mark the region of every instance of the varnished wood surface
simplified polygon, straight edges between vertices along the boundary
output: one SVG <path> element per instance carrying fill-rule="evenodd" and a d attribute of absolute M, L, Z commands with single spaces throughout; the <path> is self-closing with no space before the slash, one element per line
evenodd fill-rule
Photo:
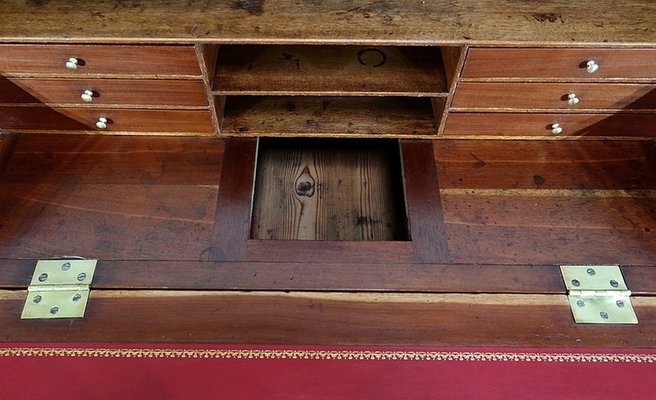
<path fill-rule="evenodd" d="M 0 291 L 0 341 L 84 342 L 197 342 L 271 344 L 409 344 L 416 345 L 532 347 L 551 348 L 589 348 L 593 347 L 652 348 L 656 345 L 656 303 L 653 298 L 634 298 L 633 302 L 640 324 L 603 327 L 573 323 L 566 296 L 514 295 L 470 295 L 299 293 L 234 293 L 171 291 L 142 292 L 136 291 L 92 291 L 84 320 L 19 320 L 26 292 Z"/>
<path fill-rule="evenodd" d="M 435 147 L 444 216 L 450 252 L 455 262 L 514 263 L 594 264 L 632 264 L 651 265 L 656 249 L 655 228 L 656 222 L 653 142 L 509 142 L 504 145 L 486 147 L 472 141 L 452 141 Z"/>
<path fill-rule="evenodd" d="M 197 260 L 204 257 L 210 245 L 224 142 L 213 139 L 201 139 L 89 136 L 23 135 L 17 137 L 5 159 L 0 182 L 0 247 L 3 258 L 47 258 L 71 255 L 104 259 L 186 259 Z"/>
<path fill-rule="evenodd" d="M 653 80 L 656 75 L 656 49 L 598 49 L 594 48 L 580 49 L 535 49 L 529 48 L 519 49 L 477 48 L 471 48 L 468 53 L 466 62 L 462 74 L 462 78 L 510 78 L 521 79 L 525 78 L 590 80 L 609 79 L 642 79 Z M 588 73 L 586 63 L 592 59 L 600 66 L 595 73 Z M 656 11 L 650 16 L 656 23 Z"/>
<path fill-rule="evenodd" d="M 366 241 L 393 240 L 409 240 L 408 233 L 398 143 L 391 141 L 384 142 L 354 141 L 347 143 L 328 139 L 308 141 L 301 139 L 285 140 L 261 140 L 258 149 L 258 164 L 255 182 L 251 238 L 273 240 L 362 240 Z"/>
<path fill-rule="evenodd" d="M 248 261 L 251 197 L 255 139 L 229 139 L 229 143 L 244 141 L 246 147 L 232 153 L 231 168 L 222 168 L 224 139 L 22 135 L 2 135 L 4 161 L 0 183 L 2 208 L 0 259 L 31 259 L 76 255 L 108 261 L 145 261 L 144 273 L 153 274 L 160 268 L 165 268 L 169 277 L 157 282 L 175 283 L 175 261 Z M 452 273 L 462 264 L 509 266 L 509 276 L 529 265 L 556 265 L 560 263 L 583 263 L 618 264 L 646 268 L 653 265 L 655 221 L 654 203 L 656 150 L 652 141 L 532 141 L 526 142 L 488 141 L 485 147 L 474 141 L 443 140 L 433 145 L 439 191 L 426 198 L 439 196 L 444 228 L 437 224 L 425 251 L 439 257 L 440 251 L 449 257 L 424 261 L 428 270 L 453 262 Z M 344 271 L 358 264 L 371 264 L 362 271 L 352 273 L 354 286 L 379 262 L 381 275 L 373 274 L 370 288 L 401 289 L 415 278 L 399 279 L 395 264 L 402 264 L 401 272 L 417 263 L 409 249 L 370 245 L 368 254 L 358 247 L 347 248 L 316 242 L 304 248 L 302 242 L 281 255 L 282 247 L 260 243 L 250 243 L 253 258 L 263 270 L 275 260 L 295 265 L 286 270 L 304 283 L 298 264 L 323 251 L 322 263 L 343 264 Z M 432 224 L 431 219 L 436 203 L 425 205 L 414 198 L 407 199 L 421 209 L 409 207 L 411 228 L 418 223 Z M 218 284 L 209 274 L 205 288 L 243 287 L 245 277 Z M 449 290 L 449 284 L 433 283 L 410 283 L 410 287 L 419 290 Z M 192 264 L 190 270 L 237 268 L 235 264 L 218 263 L 214 266 Z M 303 284 L 284 283 L 279 275 L 274 288 L 303 288 Z M 329 289 L 336 281 L 325 276 L 308 288 L 317 289 L 324 281 Z M 423 182 L 417 174 L 411 172 L 413 185 Z M 199 278 L 185 278 L 188 285 L 206 275 L 199 273 Z M 412 190 L 413 197 L 421 193 L 419 187 Z M 419 172 L 426 169 L 422 163 L 415 168 Z M 167 261 L 166 268 L 156 261 Z"/>
<path fill-rule="evenodd" d="M 604 83 L 589 84 L 579 83 L 498 83 L 460 82 L 456 90 L 451 109 L 485 111 L 497 109 L 519 109 L 523 110 L 536 109 L 564 110 L 576 112 L 601 112 L 611 110 L 656 110 L 656 84 L 626 84 Z M 568 104 L 570 94 L 574 94 L 580 101 L 573 105 Z"/>
<path fill-rule="evenodd" d="M 105 106 L 134 107 L 159 107 L 174 106 L 180 108 L 196 108 L 207 109 L 207 100 L 202 82 L 189 80 L 152 80 L 120 79 L 63 79 L 35 78 L 0 78 L 0 103 L 17 105 L 41 103 L 93 107 L 99 105 Z M 93 92 L 93 98 L 91 102 L 82 101 L 81 95 L 88 90 Z"/>
<path fill-rule="evenodd" d="M 7 0 L 0 9 L 0 36 L 1 40 L 101 41 L 186 40 L 231 41 L 254 42 L 259 41 L 307 43 L 323 40 L 336 43 L 414 43 L 419 44 L 440 42 L 459 43 L 553 43 L 567 46 L 579 43 L 601 45 L 634 43 L 639 44 L 654 43 L 656 4 L 642 0 L 598 0 L 593 3 L 562 0 L 521 2 L 506 0 L 458 0 L 444 1 L 394 0 L 382 2 L 359 1 L 299 2 L 288 0 L 270 0 L 211 2 L 200 0 L 177 2 L 154 0 L 135 2 L 108 0 L 81 2 L 75 0 L 39 1 Z"/>
<path fill-rule="evenodd" d="M 568 137 L 572 138 L 607 137 L 620 137 L 652 138 L 656 137 L 656 113 L 590 113 L 516 112 L 453 112 L 448 115 L 445 127 L 442 134 L 446 136 L 482 137 L 499 136 L 513 136 L 522 137 L 539 136 L 550 138 Z M 552 134 L 553 123 L 558 123 L 563 130 L 560 134 Z"/>
<path fill-rule="evenodd" d="M 434 135 L 436 131 L 430 99 L 426 98 L 396 97 L 349 97 L 237 96 L 227 96 L 222 133 L 233 136 L 289 136 L 293 135 L 316 136 L 330 136 L 401 137 L 427 136 Z"/>
<path fill-rule="evenodd" d="M 180 46 L 93 45 L 30 44 L 1 44 L 0 49 L 0 73 L 4 76 L 28 76 L 75 77 L 94 76 L 103 77 L 132 75 L 136 77 L 158 78 L 163 77 L 200 78 L 200 73 L 193 46 L 188 45 Z M 68 70 L 65 63 L 71 58 L 75 58 L 79 61 L 77 70 Z M 70 21 L 69 16 L 61 16 Z"/>
<path fill-rule="evenodd" d="M 56 131 L 60 132 L 81 131 L 97 133 L 114 132 L 134 133 L 132 132 L 159 134 L 186 134 L 209 135 L 213 133 L 210 116 L 207 110 L 162 110 L 154 109 L 76 108 L 70 107 L 52 108 L 44 106 L 36 107 L 32 106 L 26 107 L 0 106 L 0 127 L 5 130 L 12 131 Z M 107 119 L 106 128 L 100 129 L 95 126 L 100 117 Z"/>
<path fill-rule="evenodd" d="M 361 46 L 291 46 L 223 45 L 220 51 L 213 89 L 218 94 L 247 94 L 262 95 L 269 94 L 348 95 L 435 96 L 446 95 L 445 73 L 439 47 L 383 47 Z"/>

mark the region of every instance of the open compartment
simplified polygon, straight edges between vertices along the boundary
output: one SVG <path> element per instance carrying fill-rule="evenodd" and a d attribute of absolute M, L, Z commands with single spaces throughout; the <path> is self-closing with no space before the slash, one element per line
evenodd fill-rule
<path fill-rule="evenodd" d="M 398 140 L 353 140 L 348 142 L 332 139 L 276 139 L 262 138 L 259 145 L 253 200 L 251 227 L 251 239 L 380 241 L 403 240 L 409 239 L 399 147 Z"/>
<path fill-rule="evenodd" d="M 221 133 L 228 136 L 305 136 L 416 137 L 426 138 L 437 135 L 444 118 L 444 111 L 461 58 L 461 47 L 417 46 L 369 46 L 257 45 L 222 45 L 218 51 L 212 90 L 214 96 Z"/>
<path fill-rule="evenodd" d="M 435 46 L 415 47 L 393 47 L 285 45 L 222 45 L 219 51 L 218 59 L 212 92 L 219 95 L 278 95 L 285 94 L 306 95 L 415 96 L 433 97 L 446 96 L 448 91 L 445 69 L 440 48 Z"/>
<path fill-rule="evenodd" d="M 435 134 L 437 125 L 434 116 L 434 103 L 439 108 L 443 107 L 443 98 L 433 102 L 430 98 L 404 97 L 326 97 L 304 96 L 228 96 L 225 100 L 222 133 L 233 136 L 288 136 L 293 135 L 316 136 L 359 136 L 378 137 L 382 136 L 403 137 L 429 136 Z"/>

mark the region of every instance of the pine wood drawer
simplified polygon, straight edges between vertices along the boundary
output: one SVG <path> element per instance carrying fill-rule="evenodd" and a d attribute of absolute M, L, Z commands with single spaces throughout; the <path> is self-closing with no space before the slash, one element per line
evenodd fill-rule
<path fill-rule="evenodd" d="M 58 104 L 103 105 L 168 106 L 207 107 L 207 101 L 202 82 L 193 80 L 96 79 L 20 78 L 0 78 L 0 104 L 19 104 L 42 103 Z M 83 101 L 82 95 L 87 91 L 92 93 L 90 98 L 85 96 L 90 102 Z"/>
<path fill-rule="evenodd" d="M 656 137 L 656 113 L 612 114 L 566 114 L 550 113 L 546 114 L 522 113 L 466 113 L 454 112 L 449 114 L 447 120 L 443 135 L 450 136 L 545 136 L 553 137 L 572 136 Z M 554 124 L 559 124 L 562 130 L 560 134 L 553 134 Z"/>
<path fill-rule="evenodd" d="M 194 48 L 190 45 L 173 46 L 169 45 L 62 45 L 46 44 L 42 45 L 34 44 L 25 45 L 19 44 L 0 45 L 0 75 L 31 75 L 36 74 L 54 76 L 115 75 L 130 75 L 152 77 L 200 77 L 200 70 Z M 72 70 L 67 68 L 67 63 L 72 57 L 78 61 L 76 69 Z"/>
<path fill-rule="evenodd" d="M 584 48 L 473 48 L 469 50 L 461 78 L 541 78 L 584 79 L 656 79 L 656 49 L 618 49 Z M 588 73 L 587 61 L 593 61 L 598 65 L 598 69 L 592 73 Z"/>
<path fill-rule="evenodd" d="M 626 84 L 604 83 L 593 84 L 577 83 L 503 83 L 459 82 L 451 108 L 462 109 L 488 109 L 492 108 L 509 109 L 561 109 L 572 110 L 595 109 L 656 109 L 656 84 Z"/>
<path fill-rule="evenodd" d="M 0 106 L 0 129 L 5 130 L 28 131 L 92 131 L 100 133 L 105 132 L 150 132 L 171 133 L 210 134 L 212 130 L 209 113 L 208 111 L 173 110 L 140 110 L 118 109 L 107 110 L 86 108 L 61 108 Z M 100 118 L 107 118 L 106 129 L 100 129 L 95 126 Z"/>

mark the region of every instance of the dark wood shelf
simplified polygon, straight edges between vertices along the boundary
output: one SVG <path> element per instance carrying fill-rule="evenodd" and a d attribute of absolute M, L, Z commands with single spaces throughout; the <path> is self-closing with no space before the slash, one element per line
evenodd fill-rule
<path fill-rule="evenodd" d="M 226 135 L 255 136 L 286 136 L 302 134 L 309 136 L 349 136 L 353 135 L 375 137 L 393 136 L 424 137 L 436 134 L 436 125 L 432 105 L 433 99 L 404 97 L 348 97 L 282 96 L 228 96 L 225 103 L 223 119 L 222 133 Z"/>
<path fill-rule="evenodd" d="M 343 96 L 405 96 L 446 97 L 448 93 L 440 46 L 415 47 L 314 46 L 253 45 L 225 45 L 220 48 L 212 92 L 218 95 L 320 95 Z"/>

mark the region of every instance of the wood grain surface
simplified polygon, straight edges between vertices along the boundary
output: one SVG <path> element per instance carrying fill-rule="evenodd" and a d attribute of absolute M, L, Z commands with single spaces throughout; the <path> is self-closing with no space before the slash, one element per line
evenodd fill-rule
<path fill-rule="evenodd" d="M 510 78 L 521 79 L 530 78 L 547 79 L 551 78 L 583 80 L 616 79 L 652 79 L 656 74 L 656 49 L 600 49 L 596 48 L 574 49 L 551 49 L 529 48 L 516 49 L 482 48 L 470 48 L 461 78 Z M 597 71 L 591 74 L 587 70 L 587 61 L 595 61 L 599 67 Z M 654 13 L 650 18 L 656 18 Z"/>
<path fill-rule="evenodd" d="M 213 89 L 218 94 L 233 94 L 273 95 L 278 94 L 341 95 L 446 96 L 445 72 L 439 47 L 383 47 L 361 46 L 301 46 L 223 45 L 221 49 Z"/>
<path fill-rule="evenodd" d="M 537 136 L 555 138 L 623 137 L 646 138 L 656 138 L 656 113 L 567 113 L 545 112 L 515 112 L 453 112 L 448 114 L 443 136 L 480 137 L 501 136 L 514 137 L 526 137 Z M 562 128 L 562 132 L 555 134 L 551 131 L 556 123 Z"/>
<path fill-rule="evenodd" d="M 436 131 L 430 98 L 394 97 L 339 97 L 247 96 L 228 96 L 226 101 L 222 131 L 224 135 L 257 136 L 324 136 L 405 137 L 434 135 Z"/>
<path fill-rule="evenodd" d="M 251 235 L 252 239 L 315 240 L 408 240 L 408 233 L 398 144 L 394 141 L 377 142 L 365 141 L 306 140 L 293 139 L 289 140 L 261 140 L 258 151 L 258 164 L 254 196 Z"/>
<path fill-rule="evenodd" d="M 656 249 L 654 195 L 653 158 L 654 142 L 553 142 L 495 143 L 499 146 L 482 146 L 478 143 L 454 141 L 435 147 L 445 224 L 450 252 L 455 262 L 532 263 L 634 264 L 651 265 Z"/>
<path fill-rule="evenodd" d="M 90 79 L 8 78 L 0 77 L 0 103 L 16 105 L 43 103 L 51 105 L 69 105 L 92 107 L 99 105 L 105 106 L 118 106 L 123 108 L 166 107 L 207 109 L 207 100 L 202 82 L 187 80 L 153 80 L 121 79 Z M 81 95 L 87 90 L 92 92 L 92 102 L 82 101 Z"/>
<path fill-rule="evenodd" d="M 566 296 L 551 295 L 377 294 L 317 293 L 262 293 L 163 291 L 92 291 L 84 320 L 19 320 L 25 296 L 25 291 L 0 291 L 0 340 L 28 342 L 196 342 L 274 344 L 380 344 L 450 346 L 483 346 L 561 348 L 621 347 L 626 348 L 653 348 L 656 344 L 656 303 L 653 297 L 637 297 L 632 300 L 641 325 L 621 325 L 605 327 L 573 323 Z"/>
<path fill-rule="evenodd" d="M 583 43 L 598 45 L 633 44 L 654 44 L 656 4 L 642 0 L 598 0 L 593 3 L 563 0 L 520 2 L 508 0 L 454 0 L 446 1 L 392 0 L 381 2 L 342 0 L 327 2 L 300 2 L 289 0 L 241 0 L 225 2 L 209 2 L 202 0 L 179 2 L 156 0 L 129 2 L 118 0 L 103 0 L 82 3 L 76 0 L 42 1 L 6 0 L 0 10 L 0 36 L 1 40 L 100 41 L 217 41 L 315 43 L 320 40 L 334 43 L 393 44 L 462 43 L 557 44 L 567 46 Z"/>
<path fill-rule="evenodd" d="M 656 84 L 626 84 L 604 83 L 589 84 L 581 83 L 492 83 L 468 82 L 464 81 L 458 84 L 451 108 L 468 111 L 489 111 L 497 109 L 505 109 L 538 110 L 553 109 L 581 112 L 601 112 L 611 110 L 656 110 Z M 575 95 L 579 102 L 573 105 L 569 104 L 569 94 Z"/>
<path fill-rule="evenodd" d="M 223 142 L 207 139 L 193 139 L 129 137 L 21 135 L 12 146 L 12 151 L 6 158 L 0 181 L 0 250 L 2 258 L 50 258 L 70 255 L 104 259 L 201 259 L 210 245 L 223 149 Z"/>
<path fill-rule="evenodd" d="M 193 46 L 188 45 L 172 46 L 98 45 L 28 44 L 1 44 L 0 49 L 0 73 L 5 76 L 20 76 L 83 77 L 89 76 L 108 77 L 112 75 L 155 78 L 167 77 L 190 78 L 200 78 L 200 73 Z M 78 59 L 78 69 L 71 71 L 66 68 L 66 62 L 71 58 Z"/>
<path fill-rule="evenodd" d="M 111 132 L 165 134 L 182 134 L 209 135 L 213 133 L 209 112 L 205 110 L 179 110 L 175 109 L 167 110 L 152 109 L 80 108 L 67 107 L 53 108 L 42 106 L 37 107 L 33 106 L 26 107 L 0 106 L 0 128 L 10 131 L 53 131 L 73 133 L 77 131 L 83 131 L 97 133 Z M 102 129 L 97 128 L 96 123 L 101 117 L 107 120 L 106 128 Z"/>

